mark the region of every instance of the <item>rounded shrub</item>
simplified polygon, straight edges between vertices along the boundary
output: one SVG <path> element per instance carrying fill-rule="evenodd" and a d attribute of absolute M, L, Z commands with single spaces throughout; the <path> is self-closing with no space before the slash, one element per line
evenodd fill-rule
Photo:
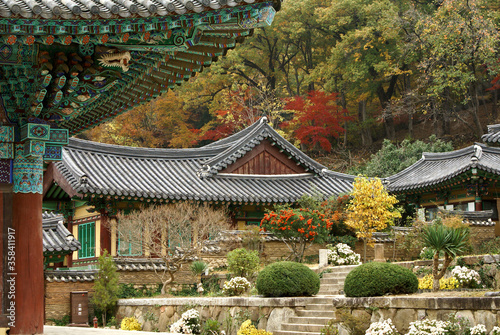
<path fill-rule="evenodd" d="M 259 255 L 257 251 L 250 251 L 244 248 L 240 248 L 232 251 L 227 254 L 228 270 L 232 275 L 239 277 L 243 277 L 250 278 L 259 270 L 260 266 L 259 261 L 260 263 Z"/>
<path fill-rule="evenodd" d="M 404 294 L 413 293 L 418 290 L 418 280 L 415 274 L 403 267 L 395 264 L 387 263 L 371 262 L 359 266 L 352 270 L 346 277 L 344 287 L 344 292 L 347 297 L 358 297 L 381 296 L 387 294 Z"/>
<path fill-rule="evenodd" d="M 318 274 L 317 274 L 306 266 L 295 262 L 284 261 L 273 263 L 264 268 L 258 275 L 256 283 L 256 287 L 259 293 L 267 297 L 279 297 L 302 296 L 311 296 L 318 293 L 320 285 L 320 280 Z"/>

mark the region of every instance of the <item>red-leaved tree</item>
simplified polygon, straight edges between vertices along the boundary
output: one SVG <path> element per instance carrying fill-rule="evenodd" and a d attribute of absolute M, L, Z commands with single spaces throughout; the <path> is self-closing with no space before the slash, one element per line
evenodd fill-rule
<path fill-rule="evenodd" d="M 316 150 L 320 148 L 330 153 L 332 146 L 332 141 L 338 138 L 346 131 L 341 125 L 352 118 L 348 116 L 347 111 L 340 106 L 336 104 L 338 93 L 332 93 L 328 94 L 321 91 L 311 91 L 306 98 L 299 96 L 295 97 L 288 101 L 285 108 L 295 112 L 294 118 L 290 121 L 282 123 L 282 127 L 293 132 L 294 136 L 304 145 L 312 150 Z"/>

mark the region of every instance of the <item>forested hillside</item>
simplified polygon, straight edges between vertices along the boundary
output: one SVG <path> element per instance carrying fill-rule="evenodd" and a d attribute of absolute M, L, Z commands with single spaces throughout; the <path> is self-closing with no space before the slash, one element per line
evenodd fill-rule
<path fill-rule="evenodd" d="M 426 139 L 433 134 L 446 141 L 453 141 L 455 149 L 481 139 L 487 124 L 496 123 L 498 116 L 497 106 L 500 66 L 500 16 L 498 0 L 397 0 L 285 0 L 271 27 L 257 30 L 236 49 L 229 52 L 224 58 L 190 80 L 189 85 L 182 85 L 164 95 L 82 135 L 86 138 L 102 142 L 147 147 L 184 147 L 199 146 L 241 130 L 265 114 L 276 128 L 305 151 L 333 169 L 345 172 L 382 147 L 382 140 Z"/>

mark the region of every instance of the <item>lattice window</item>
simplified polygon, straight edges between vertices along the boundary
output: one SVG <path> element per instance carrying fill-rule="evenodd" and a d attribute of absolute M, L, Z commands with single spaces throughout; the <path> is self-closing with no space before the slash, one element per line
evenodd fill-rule
<path fill-rule="evenodd" d="M 129 236 L 126 237 L 119 233 L 118 242 L 118 256 L 138 256 L 142 255 L 142 236 L 133 236 L 129 231 Z"/>
<path fill-rule="evenodd" d="M 88 223 L 80 224 L 78 227 L 78 239 L 81 244 L 81 248 L 78 253 L 78 257 L 81 259 L 84 258 L 88 258 L 95 257 L 95 222 L 90 222 Z"/>

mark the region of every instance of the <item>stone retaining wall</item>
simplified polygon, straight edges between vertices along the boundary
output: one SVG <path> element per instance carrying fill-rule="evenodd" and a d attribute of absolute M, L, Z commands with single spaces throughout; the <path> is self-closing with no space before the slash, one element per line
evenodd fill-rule
<path fill-rule="evenodd" d="M 380 321 L 390 318 L 398 329 L 400 333 L 404 334 L 408 331 L 409 323 L 424 318 L 440 320 L 447 320 L 450 313 L 455 313 L 469 319 L 473 325 L 480 324 L 485 324 L 489 333 L 493 327 L 498 325 L 500 321 L 500 297 L 424 297 L 403 296 L 399 297 L 377 297 L 353 298 L 337 297 L 333 299 L 333 308 L 347 308 L 352 315 L 360 318 L 364 317 L 368 317 L 371 323 Z"/>
<path fill-rule="evenodd" d="M 314 298 L 302 297 L 276 298 L 246 297 L 222 297 L 204 298 L 161 298 L 139 299 L 123 299 L 118 301 L 117 319 L 134 316 L 143 324 L 143 331 L 169 331 L 169 325 L 178 320 L 183 312 L 191 308 L 195 308 L 199 311 L 202 320 L 212 319 L 217 320 L 223 325 L 233 321 L 235 334 L 237 329 L 236 321 L 243 322 L 248 315 L 251 320 L 258 323 L 258 328 L 273 331 L 279 330 L 281 325 L 288 317 L 296 315 L 296 311 L 305 308 L 306 304 L 311 303 Z"/>

